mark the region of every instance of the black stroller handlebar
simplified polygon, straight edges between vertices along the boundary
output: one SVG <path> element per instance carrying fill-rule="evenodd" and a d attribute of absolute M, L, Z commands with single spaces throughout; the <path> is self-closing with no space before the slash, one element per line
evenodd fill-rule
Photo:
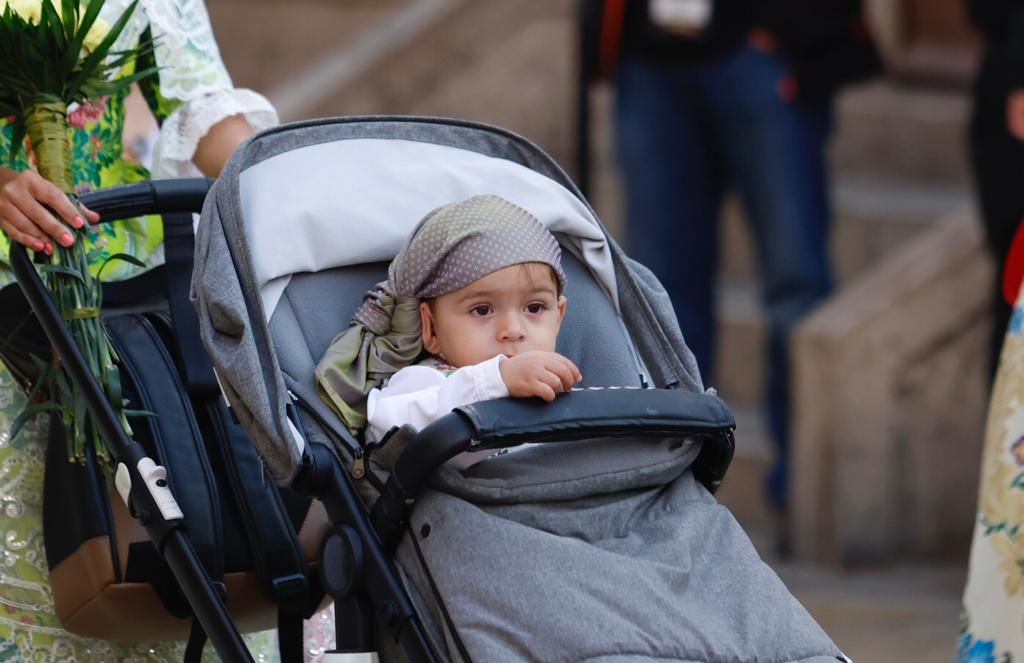
<path fill-rule="evenodd" d="M 427 426 L 412 439 L 398 461 L 371 513 L 371 519 L 386 550 L 393 550 L 400 539 L 413 505 L 438 467 L 461 452 L 516 446 L 530 442 L 568 442 L 598 437 L 643 437 L 690 436 L 703 438 L 705 442 L 693 466 L 694 475 L 711 493 L 715 492 L 733 455 L 735 420 L 726 405 L 715 396 L 674 390 L 603 389 L 574 392 L 560 396 L 550 403 L 535 399 L 504 398 L 463 406 Z"/>
<path fill-rule="evenodd" d="M 189 179 L 154 180 L 113 187 L 83 194 L 78 198 L 85 206 L 101 215 L 100 223 L 155 213 L 166 214 L 181 212 L 195 213 L 201 210 L 205 198 L 214 180 L 206 178 L 187 178 Z"/>

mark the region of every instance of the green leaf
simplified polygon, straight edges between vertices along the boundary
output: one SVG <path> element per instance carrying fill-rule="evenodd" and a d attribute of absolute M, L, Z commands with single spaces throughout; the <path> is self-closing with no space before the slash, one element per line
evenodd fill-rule
<path fill-rule="evenodd" d="M 136 257 L 126 253 L 118 253 L 112 255 L 104 261 L 97 273 L 96 279 L 99 280 L 104 270 L 111 262 L 120 261 L 126 262 L 142 268 L 146 267 L 145 263 Z"/>
<path fill-rule="evenodd" d="M 38 271 L 42 273 L 58 273 L 73 277 L 84 285 L 86 284 L 85 278 L 79 271 L 63 265 L 53 264 L 46 264 L 38 267 Z"/>
<path fill-rule="evenodd" d="M 38 404 L 27 406 L 15 419 L 12 425 L 10 433 L 10 439 L 14 440 L 25 426 L 39 414 L 43 412 L 51 412 L 60 410 L 60 406 L 52 402 Z"/>
<path fill-rule="evenodd" d="M 42 368 L 36 381 L 26 398 L 28 403 L 32 403 L 43 390 L 48 387 L 51 381 L 52 372 L 56 369 L 56 365 L 47 361 Z M 33 360 L 39 359 L 33 355 Z"/>
<path fill-rule="evenodd" d="M 60 51 L 66 50 L 67 46 L 67 41 L 62 22 L 53 5 L 49 0 L 43 0 L 42 5 L 42 15 L 41 22 L 44 27 L 48 29 L 49 35 L 53 40 L 52 44 L 53 50 Z"/>
<path fill-rule="evenodd" d="M 123 403 L 123 394 L 119 370 L 114 365 L 107 365 L 105 372 L 104 379 L 106 386 L 106 390 L 109 400 L 112 404 Z"/>
<path fill-rule="evenodd" d="M 61 0 L 61 20 L 65 35 L 66 43 L 70 43 L 74 37 L 77 24 L 77 17 L 79 12 L 78 3 L 74 0 Z"/>
<path fill-rule="evenodd" d="M 76 31 L 73 38 L 69 42 L 68 49 L 65 55 L 64 69 L 70 72 L 78 61 L 81 52 L 84 45 L 85 38 L 95 22 L 104 3 L 104 0 L 91 0 L 88 4 L 84 13 L 74 27 Z M 73 2 L 73 0 L 64 0 L 69 1 Z"/>
<path fill-rule="evenodd" d="M 79 75 L 72 79 L 68 87 L 68 91 L 73 93 L 81 82 L 89 73 L 97 70 L 127 23 L 136 8 L 138 0 L 134 0 L 114 24 L 101 42 L 85 59 L 80 62 L 78 69 Z"/>
<path fill-rule="evenodd" d="M 142 417 L 158 417 L 157 413 L 148 410 L 138 409 L 124 409 L 123 412 L 125 416 L 129 418 Z"/>
<path fill-rule="evenodd" d="M 9 163 L 12 165 L 23 147 L 26 131 L 24 123 L 19 117 L 12 127 L 12 137 L 9 155 Z"/>

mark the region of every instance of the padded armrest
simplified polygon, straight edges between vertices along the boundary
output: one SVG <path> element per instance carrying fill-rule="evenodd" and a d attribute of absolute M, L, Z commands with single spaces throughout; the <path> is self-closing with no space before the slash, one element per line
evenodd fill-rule
<path fill-rule="evenodd" d="M 601 389 L 574 392 L 560 396 L 550 403 L 537 399 L 507 398 L 481 402 L 457 408 L 451 413 L 432 423 L 417 434 L 399 458 L 371 514 L 373 524 L 386 548 L 396 545 L 412 506 L 437 468 L 460 452 L 520 445 L 529 442 L 565 442 L 591 438 L 623 436 L 638 437 L 694 436 L 707 438 L 719 444 L 705 444 L 694 466 L 694 475 L 714 493 L 732 457 L 734 418 L 723 402 L 715 396 L 672 390 Z"/>
<path fill-rule="evenodd" d="M 734 418 L 723 402 L 715 396 L 672 390 L 601 389 L 572 392 L 558 397 L 551 404 L 538 399 L 510 398 L 480 402 L 457 408 L 472 424 L 473 434 L 469 449 L 511 446 L 527 442 L 566 441 L 597 437 L 626 436 L 656 436 L 709 434 L 736 427 Z"/>

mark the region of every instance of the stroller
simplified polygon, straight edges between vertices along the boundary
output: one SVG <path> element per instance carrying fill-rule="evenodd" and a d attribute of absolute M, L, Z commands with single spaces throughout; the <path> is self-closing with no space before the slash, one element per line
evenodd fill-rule
<path fill-rule="evenodd" d="M 758 556 L 737 522 L 712 497 L 732 459 L 734 422 L 725 404 L 705 391 L 664 291 L 650 272 L 624 255 L 567 176 L 537 146 L 500 129 L 461 121 L 418 118 L 342 118 L 292 124 L 262 133 L 239 148 L 205 200 L 198 233 L 191 295 L 198 311 L 200 330 L 225 396 L 276 483 L 321 500 L 333 524 L 322 542 L 321 577 L 336 609 L 337 649 L 324 660 L 499 661 L 536 660 L 655 661 L 824 661 L 847 660 Z M 464 406 L 419 431 L 400 431 L 379 445 L 367 445 L 350 434 L 317 394 L 313 367 L 335 334 L 346 327 L 363 294 L 379 280 L 416 222 L 435 206 L 490 192 L 530 210 L 562 243 L 569 304 L 557 350 L 577 363 L 585 378 L 580 388 L 547 404 L 531 399 L 504 399 Z M 181 562 L 172 565 L 206 631 L 224 660 L 248 660 L 236 631 L 197 564 Z M 526 443 L 543 443 L 457 471 L 444 463 L 462 451 L 505 448 Z M 188 539 L 156 518 L 149 526 L 171 558 L 190 558 Z M 172 497 L 165 489 L 135 490 L 146 482 L 141 476 L 131 482 L 130 499 L 150 503 L 149 514 Z M 133 211 L 158 212 L 161 183 L 149 183 L 150 199 Z M 49 337 L 59 336 L 59 321 L 44 322 Z M 31 301 L 38 314 L 46 302 Z"/>

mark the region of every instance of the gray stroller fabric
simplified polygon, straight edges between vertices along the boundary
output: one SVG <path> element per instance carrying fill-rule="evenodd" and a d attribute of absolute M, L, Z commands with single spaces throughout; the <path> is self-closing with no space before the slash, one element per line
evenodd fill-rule
<path fill-rule="evenodd" d="M 840 651 L 760 559 L 735 519 L 694 479 L 689 467 L 700 449 L 698 440 L 616 438 L 538 445 L 484 461 L 461 472 L 442 466 L 412 512 L 410 529 L 395 557 L 404 583 L 438 653 L 454 661 L 598 661 L 605 663 L 652 661 L 842 661 Z M 569 294 L 569 315 L 582 315 L 564 326 L 558 349 L 577 360 L 575 353 L 615 353 L 601 360 L 602 386 L 637 386 L 642 372 L 654 388 L 704 389 L 664 289 L 646 268 L 628 259 L 602 227 L 566 175 L 538 148 L 502 130 L 454 121 L 405 118 L 320 120 L 276 129 L 253 138 L 233 156 L 205 206 L 199 232 L 193 290 L 203 337 L 226 395 L 275 480 L 288 485 L 299 468 L 305 444 L 339 439 L 340 420 L 325 430 L 314 419 L 301 416 L 305 436 L 299 436 L 288 417 L 293 396 L 307 400 L 314 388 L 312 368 L 330 339 L 350 317 L 358 297 L 346 292 L 349 309 L 325 308 L 344 298 L 330 290 L 345 280 L 338 271 L 297 270 L 294 276 L 276 271 L 266 283 L 267 241 L 254 251 L 245 217 L 254 213 L 239 184 L 251 169 L 289 152 L 349 141 L 402 141 L 443 146 L 472 166 L 465 198 L 488 186 L 506 186 L 504 179 L 480 181 L 484 169 L 507 163 L 513 180 L 524 167 L 549 179 L 569 199 L 567 217 L 592 221 L 606 241 L 598 243 L 585 227 L 582 241 L 563 234 L 574 227 L 559 216 L 553 222 L 569 255 L 570 287 L 589 271 L 597 281 Z M 365 266 L 391 257 L 373 254 L 353 267 L 363 288 L 375 279 Z M 383 660 L 403 660 L 392 641 L 382 641 Z M 377 494 L 365 480 L 356 486 L 368 506 Z M 448 187 L 462 172 L 454 165 L 437 186 Z M 352 462 L 352 451 L 339 444 L 335 449 L 342 463 Z M 386 191 L 391 200 L 406 192 Z M 587 346 L 601 338 L 601 349 Z"/>
<path fill-rule="evenodd" d="M 429 611 L 432 640 L 452 660 L 505 661 L 836 661 L 842 654 L 758 556 L 734 518 L 694 481 L 687 471 L 667 484 L 640 490 L 561 501 L 524 502 L 516 504 L 475 504 L 438 490 L 420 501 L 412 519 L 412 533 L 399 548 L 398 560 L 411 590 Z"/>

